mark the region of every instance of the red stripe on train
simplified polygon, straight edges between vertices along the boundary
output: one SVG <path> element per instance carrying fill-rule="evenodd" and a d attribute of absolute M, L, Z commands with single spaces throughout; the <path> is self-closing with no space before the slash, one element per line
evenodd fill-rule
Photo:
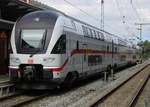
<path fill-rule="evenodd" d="M 20 71 L 20 69 L 18 68 L 9 68 L 10 71 Z"/>
<path fill-rule="evenodd" d="M 127 52 L 116 52 L 101 50 L 88 50 L 84 49 L 76 50 L 76 49 L 71 52 L 71 56 L 72 56 L 76 54 L 90 53 L 101 54 L 131 54 Z M 62 70 L 68 62 L 69 58 L 67 58 L 65 62 L 60 68 L 56 68 L 52 69 L 53 72 L 57 72 Z"/>
<path fill-rule="evenodd" d="M 101 54 L 131 54 L 127 52 L 114 52 L 102 50 L 88 50 L 84 49 L 76 50 L 76 49 L 71 52 L 71 56 L 72 56 L 76 54 L 90 53 Z M 59 72 L 64 69 L 64 68 L 68 62 L 69 60 L 69 58 L 67 58 L 62 66 L 58 68 L 52 68 L 51 70 L 54 72 Z M 21 71 L 20 70 L 19 68 L 9 68 L 9 70 Z"/>
<path fill-rule="evenodd" d="M 57 72 L 62 70 L 68 62 L 69 59 L 67 58 L 65 62 L 62 66 L 63 67 L 57 68 L 53 68 L 52 71 Z"/>

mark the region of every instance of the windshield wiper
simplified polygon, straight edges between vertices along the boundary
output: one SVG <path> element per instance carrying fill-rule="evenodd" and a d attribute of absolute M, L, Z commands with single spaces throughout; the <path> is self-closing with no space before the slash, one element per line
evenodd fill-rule
<path fill-rule="evenodd" d="M 35 51 L 35 52 L 30 55 L 30 57 L 32 57 L 36 54 L 42 50 L 39 48 Z"/>

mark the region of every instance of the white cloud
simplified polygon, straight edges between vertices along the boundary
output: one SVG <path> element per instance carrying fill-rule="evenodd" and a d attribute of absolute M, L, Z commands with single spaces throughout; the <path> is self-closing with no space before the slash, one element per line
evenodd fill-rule
<path fill-rule="evenodd" d="M 143 21 L 150 22 L 150 12 L 149 8 L 150 0 L 132 0 L 132 3 L 133 5 L 130 4 L 130 0 L 104 0 L 105 2 L 104 6 L 105 8 L 105 29 L 111 33 L 117 34 L 120 35 L 129 35 L 125 37 L 127 37 L 130 35 L 134 34 L 138 35 L 137 26 L 135 26 L 135 22 L 139 22 L 139 20 L 137 14 L 142 18 Z M 37 0 L 39 1 L 57 9 L 67 14 L 68 15 L 76 18 L 83 21 L 98 27 L 100 27 L 100 8 L 101 10 L 100 4 L 101 0 L 66 0 L 68 1 L 76 7 L 74 7 L 63 0 Z M 123 20 L 126 23 L 124 24 L 123 25 Z M 81 12 L 82 9 L 85 12 Z M 143 34 L 146 35 L 146 33 Z M 81 10 L 78 9 L 80 8 Z M 125 16 L 124 18 L 122 17 Z"/>
<path fill-rule="evenodd" d="M 138 13 L 140 14 L 141 18 L 150 19 L 150 10 L 147 8 L 139 8 L 141 9 L 137 9 Z"/>

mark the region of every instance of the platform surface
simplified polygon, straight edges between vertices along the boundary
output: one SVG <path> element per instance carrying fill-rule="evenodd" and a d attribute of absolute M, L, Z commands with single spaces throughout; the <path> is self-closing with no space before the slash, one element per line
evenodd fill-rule
<path fill-rule="evenodd" d="M 2 83 L 8 81 L 9 81 L 9 75 L 7 74 L 0 74 L 0 83 Z"/>

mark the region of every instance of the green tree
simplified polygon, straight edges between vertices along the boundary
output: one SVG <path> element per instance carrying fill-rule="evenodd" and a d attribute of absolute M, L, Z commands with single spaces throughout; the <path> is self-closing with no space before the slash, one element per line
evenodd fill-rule
<path fill-rule="evenodd" d="M 150 58 L 150 41 L 146 40 L 144 41 L 142 41 L 138 43 L 138 46 L 141 48 L 142 52 L 142 57 L 145 59 Z"/>

